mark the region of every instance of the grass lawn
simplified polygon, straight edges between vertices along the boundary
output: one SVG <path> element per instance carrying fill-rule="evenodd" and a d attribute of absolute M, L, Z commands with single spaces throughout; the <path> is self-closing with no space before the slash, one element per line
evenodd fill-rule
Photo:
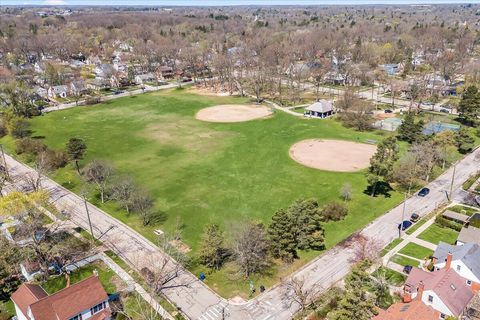
<path fill-rule="evenodd" d="M 62 149 L 71 136 L 85 139 L 88 149 L 82 165 L 95 158 L 111 161 L 119 173 L 132 175 L 139 186 L 149 191 L 156 201 L 156 207 L 161 214 L 156 225 L 143 226 L 140 218 L 133 214 L 129 215 L 115 203 L 99 204 L 98 195 L 90 195 L 89 200 L 150 239 L 156 240 L 152 230 L 159 229 L 172 233 L 180 218 L 182 226 L 182 240 L 193 249 L 191 255 L 195 257 L 203 227 L 208 223 L 218 223 L 223 230 L 228 230 L 230 226 L 248 220 L 255 220 L 268 224 L 273 213 L 280 208 L 286 207 L 299 198 L 317 198 L 322 205 L 339 197 L 339 191 L 345 182 L 353 186 L 353 200 L 348 203 L 350 213 L 344 221 L 326 223 L 326 247 L 330 248 L 387 211 L 402 200 L 402 196 L 394 191 L 388 197 L 380 196 L 373 198 L 363 193 L 367 184 L 364 172 L 344 173 L 327 172 L 304 167 L 290 159 L 288 152 L 291 145 L 303 139 L 320 138 L 362 141 L 369 139 L 380 141 L 383 137 L 375 132 L 361 133 L 345 128 L 336 120 L 308 121 L 278 111 L 268 119 L 232 124 L 210 123 L 198 121 L 194 118 L 196 112 L 205 107 L 221 104 L 248 102 L 247 98 L 202 96 L 191 94 L 185 89 L 164 91 L 117 99 L 92 107 L 79 107 L 47 114 L 31 120 L 33 134 L 54 149 Z M 268 274 L 257 279 L 267 286 L 316 256 L 319 252 L 302 252 L 300 261 L 291 266 L 275 266 Z M 222 294 L 229 296 L 237 291 L 238 281 L 230 278 L 222 271 L 210 275 L 207 281 Z M 81 182 L 72 167 L 68 166 L 56 172 L 52 177 L 66 187 L 77 192 L 81 190 Z M 241 281 L 241 292 L 248 292 L 248 280 Z M 2 140 L 12 152 L 13 142 L 7 138 Z M 233 287 L 225 287 L 228 281 Z"/>
<path fill-rule="evenodd" d="M 382 257 L 386 255 L 386 254 L 400 243 L 404 240 L 400 238 L 397 238 L 395 239 L 382 249 L 381 254 Z"/>
<path fill-rule="evenodd" d="M 463 214 L 470 216 L 471 216 L 476 213 L 480 213 L 480 210 L 475 208 L 467 207 L 460 205 L 456 205 L 448 208 L 446 209 L 449 210 Z"/>
<path fill-rule="evenodd" d="M 118 276 L 102 262 L 98 261 L 93 263 L 77 269 L 70 274 L 70 283 L 73 284 L 78 282 L 92 275 L 93 275 L 94 269 L 98 271 L 99 278 L 103 286 L 108 294 L 116 293 L 117 289 L 113 281 L 112 282 L 113 278 Z M 44 290 L 49 294 L 52 294 L 60 290 L 65 288 L 66 284 L 65 275 L 58 276 L 52 277 L 42 284 L 41 285 Z"/>
<path fill-rule="evenodd" d="M 406 277 L 404 274 L 382 266 L 373 273 L 372 276 L 376 277 L 383 276 L 387 282 L 391 285 L 396 286 L 402 286 L 406 279 Z"/>
<path fill-rule="evenodd" d="M 6 320 L 11 319 L 14 315 L 15 317 L 15 310 L 13 302 L 10 300 L 6 300 L 8 301 L 0 301 L 0 320 Z"/>
<path fill-rule="evenodd" d="M 442 227 L 434 223 L 428 228 L 419 235 L 418 234 L 418 238 L 432 243 L 437 245 L 441 241 L 445 242 L 449 244 L 454 244 L 458 236 L 459 232 L 452 229 L 446 227 Z"/>
<path fill-rule="evenodd" d="M 412 259 L 399 255 L 394 255 L 391 259 L 391 261 L 396 263 L 402 266 L 410 265 L 415 267 L 419 266 L 420 262 L 416 260 Z"/>
<path fill-rule="evenodd" d="M 415 243 L 410 242 L 403 248 L 399 251 L 399 253 L 412 257 L 422 260 L 427 257 L 431 256 L 433 254 L 433 250 L 426 248 Z"/>

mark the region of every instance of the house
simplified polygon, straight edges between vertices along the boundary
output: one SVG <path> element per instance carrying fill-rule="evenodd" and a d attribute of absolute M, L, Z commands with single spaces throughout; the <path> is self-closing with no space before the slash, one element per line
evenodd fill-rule
<path fill-rule="evenodd" d="M 333 108 L 333 104 L 331 101 L 322 99 L 309 106 L 305 108 L 304 115 L 305 117 L 316 118 L 326 118 L 334 114 Z"/>
<path fill-rule="evenodd" d="M 87 92 L 87 86 L 84 80 L 82 79 L 78 79 L 80 80 L 75 80 L 70 83 L 70 91 L 75 95 L 81 95 Z"/>
<path fill-rule="evenodd" d="M 408 277 L 405 283 L 403 300 L 406 304 L 416 299 L 420 301 L 427 306 L 429 306 L 437 312 L 437 318 L 445 319 L 448 316 L 458 317 L 463 315 L 469 303 L 475 295 L 470 285 L 468 285 L 466 280 L 447 264 L 443 269 L 432 272 L 427 271 L 417 268 L 413 268 Z"/>
<path fill-rule="evenodd" d="M 68 94 L 68 86 L 64 85 L 60 85 L 58 86 L 53 86 L 48 89 L 48 97 L 51 98 L 66 98 Z"/>
<path fill-rule="evenodd" d="M 117 72 L 112 64 L 108 64 L 104 63 L 95 67 L 94 72 L 97 78 L 103 78 L 107 79 L 109 78 Z"/>
<path fill-rule="evenodd" d="M 446 244 L 448 243 L 440 242 L 433 255 L 435 268 L 439 269 L 444 268 L 452 269 L 460 276 L 466 280 L 467 285 L 471 286 L 473 291 L 477 292 L 480 288 L 480 245 L 475 243 L 467 243 L 459 246 Z"/>
<path fill-rule="evenodd" d="M 396 75 L 399 71 L 399 64 L 383 64 L 385 65 L 380 65 L 387 74 L 391 76 Z"/>
<path fill-rule="evenodd" d="M 157 78 L 152 73 L 148 73 L 146 74 L 136 75 L 135 78 L 135 82 L 140 85 L 150 82 L 158 81 L 157 80 Z"/>
<path fill-rule="evenodd" d="M 158 70 L 164 80 L 165 79 L 173 78 L 174 76 L 173 68 L 168 66 L 160 66 Z"/>
<path fill-rule="evenodd" d="M 95 78 L 87 84 L 87 88 L 89 89 L 96 90 L 100 90 L 109 89 L 111 86 L 110 82 L 107 80 L 103 78 Z"/>
<path fill-rule="evenodd" d="M 457 238 L 456 243 L 457 246 L 463 245 L 469 243 L 480 244 L 480 228 L 468 225 L 465 225 L 461 230 Z"/>
<path fill-rule="evenodd" d="M 20 264 L 20 269 L 22 274 L 28 282 L 32 280 L 38 275 L 42 273 L 42 271 L 39 263 L 27 260 Z"/>
<path fill-rule="evenodd" d="M 334 71 L 330 72 L 329 72 L 325 75 L 324 80 L 327 83 L 335 85 L 345 85 L 347 79 L 345 75 L 338 72 L 332 72 Z"/>
<path fill-rule="evenodd" d="M 409 303 L 396 303 L 392 305 L 386 310 L 379 309 L 379 314 L 371 319 L 373 320 L 435 320 L 439 320 L 439 313 L 430 306 L 425 305 L 419 298 Z"/>
<path fill-rule="evenodd" d="M 23 284 L 12 294 L 11 299 L 13 302 L 18 320 L 45 320 L 49 319 L 64 320 L 106 320 L 111 319 L 111 312 L 108 300 L 108 296 L 97 276 L 94 275 L 86 279 L 65 288 L 52 295 L 48 295 L 41 286 L 28 283 Z"/>

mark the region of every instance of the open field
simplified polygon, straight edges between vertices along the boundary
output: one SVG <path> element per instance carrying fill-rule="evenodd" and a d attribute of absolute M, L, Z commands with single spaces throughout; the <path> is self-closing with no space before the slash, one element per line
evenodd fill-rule
<path fill-rule="evenodd" d="M 88 148 L 84 164 L 97 157 L 113 163 L 120 173 L 132 175 L 138 185 L 148 190 L 156 200 L 156 208 L 163 213 L 156 225 L 143 226 L 140 218 L 133 214 L 128 215 L 115 203 L 111 202 L 101 205 L 97 195 L 91 194 L 89 200 L 152 240 L 156 240 L 153 231 L 159 228 L 167 232 L 173 232 L 180 218 L 182 240 L 192 248 L 191 256 L 195 255 L 203 226 L 208 223 L 218 223 L 228 236 L 231 225 L 251 219 L 267 223 L 277 209 L 288 206 L 297 199 L 315 197 L 322 204 L 339 198 L 339 192 L 344 182 L 353 185 L 353 199 L 348 204 L 350 214 L 343 221 L 326 223 L 326 246 L 330 248 L 401 201 L 402 197 L 393 191 L 389 197 L 380 196 L 373 198 L 363 193 L 367 184 L 363 171 L 344 173 L 322 171 L 301 166 L 289 157 L 289 149 L 296 142 L 307 139 L 330 139 L 363 142 L 369 139 L 380 141 L 382 137 L 374 133 L 360 133 L 345 128 L 333 119 L 310 121 L 279 112 L 268 118 L 240 123 L 209 123 L 196 120 L 194 115 L 203 108 L 224 104 L 249 104 L 247 98 L 201 96 L 187 93 L 182 89 L 123 98 L 92 107 L 79 107 L 35 118 L 31 121 L 34 134 L 52 148 L 62 149 L 70 137 L 79 137 L 85 140 Z M 228 267 L 224 270 L 207 275 L 207 283 L 225 296 L 248 290 L 248 281 L 227 278 Z M 275 266 L 270 273 L 257 279 L 268 286 L 315 256 L 319 252 L 300 252 L 301 259 L 291 266 Z M 71 165 L 53 174 L 53 178 L 66 187 L 78 192 L 83 186 Z M 3 139 L 9 150 L 13 150 L 12 140 Z M 202 268 L 192 266 L 195 273 Z"/>

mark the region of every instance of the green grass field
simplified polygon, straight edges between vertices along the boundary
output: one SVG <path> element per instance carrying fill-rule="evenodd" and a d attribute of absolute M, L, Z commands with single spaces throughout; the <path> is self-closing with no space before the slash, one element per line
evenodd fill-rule
<path fill-rule="evenodd" d="M 396 263 L 402 266 L 410 265 L 416 267 L 420 266 L 420 262 L 416 260 L 406 257 L 399 255 L 394 255 L 391 259 L 391 261 Z"/>
<path fill-rule="evenodd" d="M 52 113 L 31 120 L 34 135 L 53 149 L 62 149 L 71 136 L 85 139 L 88 148 L 84 164 L 95 158 L 110 161 L 120 173 L 132 175 L 138 185 L 148 190 L 155 199 L 157 210 L 164 212 L 164 220 L 156 225 L 144 227 L 138 217 L 133 214 L 128 215 L 115 203 L 100 204 L 97 196 L 91 195 L 89 200 L 154 241 L 153 230 L 158 228 L 171 233 L 180 218 L 182 226 L 182 240 L 196 253 L 204 224 L 217 222 L 229 237 L 229 226 L 247 220 L 255 220 L 268 224 L 272 215 L 277 209 L 288 206 L 297 199 L 315 197 L 322 204 L 339 199 L 339 193 L 344 182 L 353 185 L 353 200 L 348 203 L 349 214 L 344 221 L 326 223 L 326 246 L 330 248 L 401 201 L 402 197 L 393 191 L 389 197 L 381 196 L 373 198 L 363 193 L 367 185 L 364 172 L 346 173 L 327 172 L 308 168 L 298 164 L 289 158 L 288 151 L 291 145 L 303 139 L 318 138 L 349 140 L 363 142 L 369 139 L 380 141 L 383 137 L 375 132 L 361 133 L 345 128 L 334 119 L 320 120 L 308 120 L 277 112 L 271 118 L 241 123 L 227 124 L 201 122 L 193 118 L 196 112 L 205 107 L 222 104 L 245 103 L 247 98 L 201 96 L 192 94 L 185 90 L 171 90 L 123 98 L 91 107 L 79 107 Z M 68 166 L 53 174 L 53 178 L 66 187 L 77 192 L 81 189 L 81 182 L 72 167 Z M 230 282 L 222 271 L 209 276 L 210 284 L 223 294 L 228 295 L 237 289 L 220 289 Z M 301 252 L 301 260 L 295 268 L 316 256 L 318 252 Z M 283 274 L 293 270 L 282 266 L 273 274 Z M 279 279 L 270 275 L 265 275 L 267 285 Z M 12 151 L 12 140 L 4 139 L 7 148 Z"/>
<path fill-rule="evenodd" d="M 406 279 L 406 277 L 404 274 L 382 266 L 376 270 L 372 274 L 372 276 L 377 277 L 383 277 L 390 285 L 397 286 L 402 286 Z"/>
<path fill-rule="evenodd" d="M 454 244 L 458 236 L 459 232 L 447 227 L 442 227 L 436 224 L 433 224 L 429 227 L 418 236 L 418 238 L 432 243 L 437 245 L 441 241 L 445 242 L 449 244 Z"/>
<path fill-rule="evenodd" d="M 433 254 L 433 250 L 424 247 L 412 242 L 410 242 L 403 248 L 399 251 L 399 253 L 412 257 L 422 260 L 427 257 L 431 256 Z"/>

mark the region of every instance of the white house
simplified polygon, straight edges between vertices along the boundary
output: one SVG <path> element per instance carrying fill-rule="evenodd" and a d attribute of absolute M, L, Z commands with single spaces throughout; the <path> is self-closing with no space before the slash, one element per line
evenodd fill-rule
<path fill-rule="evenodd" d="M 68 95 L 68 86 L 64 85 L 58 85 L 60 86 L 55 86 L 49 87 L 48 92 L 48 97 L 51 98 L 66 98 Z"/>
<path fill-rule="evenodd" d="M 418 268 L 413 268 L 406 281 L 404 287 L 404 302 L 410 302 L 415 299 L 420 300 L 427 306 L 429 306 L 440 313 L 440 318 L 444 319 L 448 316 L 458 317 L 462 315 L 475 294 L 471 287 L 467 285 L 466 280 L 457 274 L 453 269 L 445 267 L 445 268 L 431 272 L 425 271 Z"/>
<path fill-rule="evenodd" d="M 82 320 L 90 319 L 99 320 L 107 320 L 111 319 L 111 312 L 108 300 L 108 296 L 97 276 L 95 275 L 70 286 L 68 285 L 69 281 L 67 279 L 67 287 L 49 296 L 41 286 L 28 283 L 23 284 L 13 293 L 11 298 L 14 304 L 16 315 L 18 320 Z"/>
<path fill-rule="evenodd" d="M 135 78 L 135 82 L 140 85 L 150 82 L 158 81 L 157 80 L 157 78 L 152 73 L 148 73 L 146 74 L 136 75 Z"/>
<path fill-rule="evenodd" d="M 445 242 L 440 242 L 433 255 L 435 261 L 434 264 L 437 269 L 450 268 L 456 272 L 460 276 L 466 279 L 468 285 L 472 286 L 475 291 L 480 290 L 480 245 L 476 243 L 467 243 L 459 246 L 446 244 Z"/>

